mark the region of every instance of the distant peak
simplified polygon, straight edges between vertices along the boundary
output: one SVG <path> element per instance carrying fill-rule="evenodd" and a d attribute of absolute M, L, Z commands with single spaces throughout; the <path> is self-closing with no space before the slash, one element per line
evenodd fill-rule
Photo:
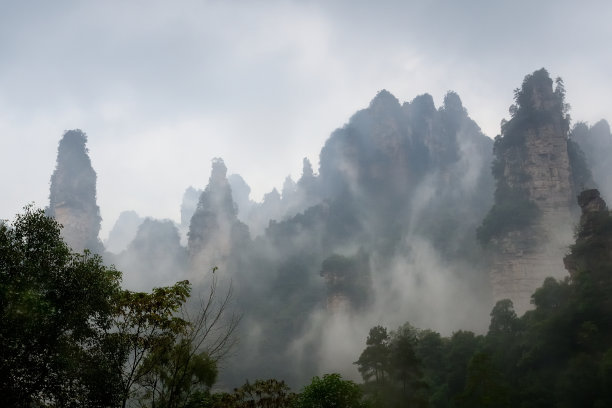
<path fill-rule="evenodd" d="M 248 184 L 244 179 L 243 177 L 238 174 L 231 174 L 228 178 L 228 182 L 232 185 L 232 189 L 234 189 L 234 187 L 237 187 L 243 191 L 247 193 L 247 197 L 251 192 L 251 188 Z"/>
<path fill-rule="evenodd" d="M 415 97 L 410 103 L 410 107 L 420 113 L 431 113 L 436 111 L 436 110 L 433 98 L 429 93 L 425 93 Z"/>
<path fill-rule="evenodd" d="M 86 142 L 87 144 L 87 136 L 82 130 L 78 129 L 66 130 L 63 136 L 59 143 L 58 151 L 60 154 L 66 151 L 78 151 L 82 152 L 87 153 Z"/>
<path fill-rule="evenodd" d="M 214 182 L 220 181 L 226 179 L 227 169 L 226 165 L 225 167 L 224 161 L 220 158 L 214 158 L 212 161 L 211 181 Z"/>
<path fill-rule="evenodd" d="M 609 135 L 610 133 L 610 126 L 608 122 L 604 119 L 602 119 L 593 125 L 591 129 L 595 132 L 602 133 L 605 135 Z"/>
<path fill-rule="evenodd" d="M 68 143 L 75 142 L 85 143 L 87 141 L 87 137 L 85 133 L 80 129 L 74 129 L 70 130 L 66 130 L 64 134 L 62 140 L 68 142 Z"/>
<path fill-rule="evenodd" d="M 305 178 L 313 177 L 314 175 L 312 165 L 309 159 L 305 157 L 303 160 L 302 178 L 307 177 Z"/>
<path fill-rule="evenodd" d="M 386 90 L 382 88 L 377 94 L 370 103 L 369 107 L 373 109 L 379 108 L 394 107 L 399 107 L 400 105 L 399 101 L 396 97 Z"/>
<path fill-rule="evenodd" d="M 519 108 L 534 108 L 538 110 L 543 109 L 550 109 L 554 104 L 555 96 L 553 90 L 553 82 L 547 70 L 542 68 L 526 76 L 525 75 L 520 91 L 519 89 L 515 96 Z"/>
<path fill-rule="evenodd" d="M 444 99 L 444 109 L 448 110 L 457 111 L 463 111 L 464 109 L 461 99 L 457 93 L 453 91 L 448 91 L 445 96 Z"/>
<path fill-rule="evenodd" d="M 265 203 L 278 202 L 281 200 L 281 196 L 277 189 L 273 188 L 269 193 L 264 194 L 263 201 Z"/>

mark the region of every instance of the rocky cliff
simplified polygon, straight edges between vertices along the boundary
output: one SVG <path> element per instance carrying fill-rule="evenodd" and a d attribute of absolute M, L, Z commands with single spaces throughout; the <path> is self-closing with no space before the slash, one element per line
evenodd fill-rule
<path fill-rule="evenodd" d="M 92 166 L 86 146 L 87 136 L 80 129 L 66 131 L 59 143 L 56 168 L 51 178 L 50 189 L 50 203 L 47 210 L 49 215 L 54 217 L 62 226 L 62 236 L 74 251 L 81 251 L 87 249 L 100 254 L 104 249 L 98 237 L 101 220 L 99 208 L 96 202 L 96 174 Z"/>
<path fill-rule="evenodd" d="M 608 201 L 612 200 L 612 178 L 609 177 L 612 172 L 612 135 L 609 123 L 605 120 L 601 120 L 589 127 L 586 123 L 582 122 L 577 123 L 573 128 L 571 134 L 571 139 L 576 142 L 584 153 L 584 158 L 590 165 L 592 172 L 592 176 L 602 196 Z M 580 189 L 592 188 L 594 184 L 584 183 L 585 185 Z"/>
<path fill-rule="evenodd" d="M 227 169 L 222 159 L 213 159 L 211 175 L 207 187 L 201 194 L 195 212 L 191 218 L 188 235 L 188 250 L 193 267 L 207 269 L 213 266 L 220 266 L 225 262 L 235 246 L 249 240 L 249 234 L 248 227 L 237 219 L 237 209 L 232 197 L 232 191 L 227 178 Z"/>
<path fill-rule="evenodd" d="M 590 189 L 582 192 L 578 197 L 578 203 L 582 212 L 575 243 L 571 248 L 570 253 L 563 258 L 564 265 L 572 278 L 583 272 L 594 275 L 610 273 L 603 265 L 612 265 L 612 241 L 610 213 L 605 202 L 597 189 Z"/>
<path fill-rule="evenodd" d="M 562 82 L 558 79 L 556 88 L 545 69 L 526 76 L 521 88 L 515 92 L 516 105 L 509 108 L 512 116 L 509 121 L 502 123 L 502 134 L 495 139 L 493 172 L 497 182 L 494 205 L 479 230 L 479 238 L 490 245 L 492 256 L 490 275 L 494 299 L 510 298 L 513 302 L 517 311 L 522 312 L 529 308 L 531 295 L 547 276 L 560 277 L 565 274 L 562 258 L 572 239 L 572 223 L 571 206 L 574 188 L 572 184 L 572 169 L 568 152 L 568 125 L 567 106 L 564 102 L 564 91 Z"/>

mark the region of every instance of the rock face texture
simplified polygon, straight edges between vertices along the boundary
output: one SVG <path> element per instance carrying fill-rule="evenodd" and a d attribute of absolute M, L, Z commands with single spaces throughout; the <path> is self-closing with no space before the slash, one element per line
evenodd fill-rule
<path fill-rule="evenodd" d="M 232 192 L 227 177 L 227 169 L 222 159 L 214 159 L 212 166 L 212 170 L 208 185 L 200 196 L 196 209 L 191 219 L 188 235 L 188 250 L 192 265 L 204 268 L 210 268 L 214 266 L 220 266 L 226 261 L 234 246 L 249 239 L 248 227 L 237 219 L 237 209 L 232 197 Z"/>
<path fill-rule="evenodd" d="M 601 198 L 600 193 L 597 189 L 590 189 L 582 192 L 578 197 L 578 203 L 582 211 L 575 245 L 571 246 L 571 252 L 564 259 L 564 264 L 567 270 L 574 279 L 581 272 L 589 273 L 595 276 L 610 272 L 601 266 L 612 264 L 612 236 L 610 226 L 610 213 L 605 201 Z"/>
<path fill-rule="evenodd" d="M 79 252 L 86 248 L 97 253 L 103 252 L 103 246 L 98 238 L 101 220 L 99 208 L 96 203 L 96 173 L 92 167 L 86 146 L 87 136 L 80 129 L 66 131 L 59 143 L 56 168 L 51 178 L 50 189 L 50 202 L 47 213 L 63 225 L 62 236 L 72 249 Z"/>
<path fill-rule="evenodd" d="M 481 239 L 491 244 L 493 259 L 490 275 L 493 294 L 496 300 L 507 298 L 512 300 L 518 313 L 529 309 L 531 295 L 547 276 L 559 278 L 565 274 L 562 259 L 567 247 L 572 242 L 572 223 L 571 206 L 574 188 L 572 184 L 572 170 L 568 153 L 568 122 L 562 82 L 558 81 L 556 89 L 546 71 L 542 69 L 526 77 L 521 88 L 516 94 L 517 106 L 511 107 L 512 120 L 502 124 L 502 134 L 496 138 L 494 149 L 495 157 L 493 170 L 497 183 L 494 205 L 479 232 Z"/>
<path fill-rule="evenodd" d="M 612 179 L 609 174 L 612 174 L 612 135 L 609 123 L 605 120 L 601 120 L 589 127 L 586 123 L 581 122 L 577 123 L 572 130 L 571 139 L 579 145 L 584 154 L 584 158 L 591 166 L 592 176 L 602 196 L 609 202 L 612 200 Z M 584 183 L 583 189 L 593 187 L 588 183 Z"/>

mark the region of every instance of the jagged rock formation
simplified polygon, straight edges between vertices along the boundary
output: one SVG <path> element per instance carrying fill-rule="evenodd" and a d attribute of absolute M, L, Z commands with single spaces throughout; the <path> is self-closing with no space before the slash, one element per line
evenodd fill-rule
<path fill-rule="evenodd" d="M 458 96 L 451 91 L 446 95 L 443 106 L 436 108 L 430 95 L 422 95 L 402 105 L 391 93 L 383 90 L 373 99 L 368 107 L 356 113 L 345 126 L 333 132 L 321 151 L 319 172 L 316 176 L 309 161 L 303 161 L 303 173 L 295 189 L 289 182 L 281 197 L 306 196 L 313 204 L 298 215 L 270 222 L 265 238 L 286 257 L 302 257 L 306 252 L 308 268 L 321 270 L 323 262 L 335 253 L 348 254 L 356 247 L 362 247 L 370 256 L 372 275 L 384 276 L 390 268 L 395 255 L 410 256 L 415 241 L 426 240 L 438 250 L 440 258 L 452 269 L 469 281 L 483 280 L 484 264 L 474 232 L 489 207 L 493 189 L 493 179 L 490 173 L 492 142 L 469 117 Z M 325 273 L 327 280 L 335 289 L 329 291 L 328 305 L 333 309 L 337 299 L 344 299 L 351 304 L 349 309 L 357 309 L 356 298 L 340 293 L 350 285 L 335 286 L 337 275 Z"/>
<path fill-rule="evenodd" d="M 490 171 L 492 141 L 484 135 L 474 121 L 470 119 L 457 93 L 448 92 L 442 106 L 436 109 L 432 96 L 424 94 L 402 104 L 390 93 L 383 89 L 371 102 L 369 107 L 356 113 L 344 127 L 333 132 L 321 151 L 318 189 L 325 199 L 338 203 L 337 208 L 342 212 L 332 216 L 342 221 L 343 227 L 356 241 L 374 243 L 367 251 L 384 252 L 387 258 L 398 252 L 405 253 L 411 249 L 405 244 L 415 235 L 432 243 L 444 258 L 456 265 L 464 258 L 478 259 L 479 248 L 474 237 L 474 231 L 489 207 L 494 183 Z"/>
<path fill-rule="evenodd" d="M 159 220 L 147 218 L 139 224 L 135 237 L 124 251 L 113 258 L 119 269 L 124 271 L 124 285 L 133 290 L 150 290 L 151 286 L 169 285 L 183 278 L 186 271 L 187 261 L 187 255 L 186 250 L 180 243 L 179 229 L 171 220 Z"/>
<path fill-rule="evenodd" d="M 610 233 L 610 213 L 605 201 L 601 198 L 600 193 L 597 189 L 590 189 L 582 192 L 578 197 L 578 203 L 582 211 L 577 235 L 575 244 L 571 247 L 571 253 L 563 258 L 565 267 L 573 278 L 580 272 L 596 273 L 607 273 L 608 271 L 601 271 L 603 265 L 608 265 L 612 264 L 612 253 L 609 248 L 612 248 L 612 237 Z"/>
<path fill-rule="evenodd" d="M 596 184 L 602 195 L 608 201 L 612 200 L 612 179 L 609 174 L 612 174 L 612 135 L 609 124 L 606 120 L 601 120 L 589 127 L 585 122 L 578 122 L 571 131 L 571 139 L 579 145 L 584 154 L 585 159 L 590 165 L 593 175 L 594 183 L 581 183 L 580 190 L 591 188 Z"/>
<path fill-rule="evenodd" d="M 129 244 L 136 236 L 139 226 L 142 224 L 143 220 L 135 211 L 122 211 L 104 243 L 105 249 L 110 252 L 117 254 L 126 249 Z"/>
<path fill-rule="evenodd" d="M 237 209 L 232 197 L 232 192 L 227 177 L 227 169 L 222 159 L 213 159 L 212 170 L 208 185 L 200 196 L 196 210 L 191 219 L 188 235 L 188 251 L 193 265 L 208 268 L 224 263 L 234 247 L 249 240 L 248 227 L 237 219 Z"/>
<path fill-rule="evenodd" d="M 479 230 L 479 239 L 492 245 L 493 260 L 490 275 L 494 299 L 510 298 L 513 302 L 517 311 L 522 312 L 529 308 L 531 295 L 547 276 L 560 277 L 565 273 L 561 262 L 564 253 L 572 238 L 572 226 L 571 205 L 574 188 L 572 184 L 572 170 L 568 153 L 568 122 L 562 82 L 558 79 L 556 89 L 546 70 L 542 69 L 525 77 L 521 89 L 515 92 L 516 104 L 510 108 L 512 119 L 502 124 L 502 134 L 496 138 L 494 148 L 496 158 L 493 167 L 493 172 L 497 182 L 494 205 Z"/>
<path fill-rule="evenodd" d="M 232 196 L 237 208 L 238 217 L 242 220 L 248 220 L 253 207 L 256 203 L 250 200 L 251 188 L 239 174 L 231 174 L 228 179 L 232 192 Z"/>
<path fill-rule="evenodd" d="M 200 195 L 202 194 L 202 190 L 196 189 L 191 186 L 186 189 L 183 195 L 180 212 L 181 216 L 180 231 L 181 238 L 181 242 L 185 245 L 187 244 L 187 237 L 191 220 L 192 217 L 196 210 Z"/>
<path fill-rule="evenodd" d="M 92 167 L 86 146 L 87 138 L 86 134 L 78 129 L 66 131 L 59 143 L 56 168 L 51 178 L 50 189 L 50 202 L 47 212 L 62 225 L 62 236 L 71 248 L 76 251 L 88 249 L 99 254 L 104 250 L 98 236 L 100 229 L 101 218 L 99 208 L 96 203 L 96 173 Z"/>
<path fill-rule="evenodd" d="M 262 236 L 272 220 L 279 221 L 292 217 L 310 207 L 320 203 L 322 199 L 317 190 L 318 181 L 313 171 L 312 165 L 308 159 L 303 158 L 303 173 L 297 183 L 288 176 L 285 180 L 281 193 L 275 188 L 265 194 L 261 203 L 257 203 L 249 199 L 250 189 L 242 177 L 236 174 L 232 174 L 228 178 L 232 190 L 232 194 L 237 207 L 239 219 L 248 224 L 250 232 L 255 236 Z"/>

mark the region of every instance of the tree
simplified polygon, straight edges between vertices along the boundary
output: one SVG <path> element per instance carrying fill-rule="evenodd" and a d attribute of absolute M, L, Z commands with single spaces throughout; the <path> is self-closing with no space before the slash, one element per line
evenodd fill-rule
<path fill-rule="evenodd" d="M 115 338 L 109 336 L 112 322 L 113 306 L 120 293 L 120 272 L 103 265 L 101 258 L 86 251 L 81 254 L 73 253 L 60 236 L 60 225 L 41 210 L 26 206 L 23 214 L 17 216 L 12 223 L 0 222 L 0 395 L 5 406 L 29 406 L 36 404 L 71 407 L 116 405 L 120 380 Z"/>
<path fill-rule="evenodd" d="M 154 369 L 153 365 L 145 363 L 149 355 L 153 353 L 160 353 L 164 350 L 171 348 L 179 334 L 186 332 L 190 322 L 175 315 L 190 295 L 190 286 L 188 281 L 181 281 L 171 287 L 154 288 L 151 293 L 123 291 L 117 305 L 115 320 L 114 324 L 120 352 L 125 358 L 122 362 L 122 389 L 121 393 L 122 407 L 126 406 L 129 399 L 138 394 L 140 381 Z"/>
<path fill-rule="evenodd" d="M 147 354 L 135 371 L 135 383 L 142 388 L 140 398 L 150 402 L 154 406 L 173 408 L 182 406 L 193 394 L 208 390 L 216 380 L 217 372 L 217 364 L 231 349 L 235 342 L 234 336 L 240 317 L 234 314 L 228 314 L 232 296 L 231 284 L 223 296 L 219 297 L 217 286 L 217 278 L 213 276 L 208 296 L 200 299 L 200 303 L 192 308 L 196 310 L 191 312 L 189 305 L 182 305 L 182 318 L 174 317 L 178 330 L 171 330 L 165 334 L 172 340 L 168 342 L 163 338 L 149 350 L 141 350 Z M 187 322 L 186 327 L 181 327 L 182 322 Z"/>
<path fill-rule="evenodd" d="M 508 401 L 508 392 L 506 387 L 502 384 L 500 373 L 495 369 L 493 364 L 489 355 L 485 353 L 476 353 L 471 359 L 468 366 L 465 390 L 457 396 L 458 406 L 474 408 L 483 407 L 496 407 L 500 408 L 509 406 Z"/>
<path fill-rule="evenodd" d="M 234 390 L 233 398 L 235 402 L 235 406 L 241 408 L 288 408 L 292 406 L 297 394 L 292 393 L 288 385 L 283 381 L 278 381 L 274 379 L 267 380 L 256 380 L 252 385 L 248 381 L 242 386 Z"/>
<path fill-rule="evenodd" d="M 340 374 L 335 373 L 333 374 L 326 374 L 321 378 L 315 376 L 310 384 L 306 386 L 298 397 L 296 403 L 296 408 L 352 408 L 367 407 L 366 403 L 362 399 L 362 393 L 358 385 L 351 381 L 347 380 L 343 380 Z"/>
<path fill-rule="evenodd" d="M 394 388 L 398 389 L 397 404 L 400 406 L 409 406 L 414 407 L 427 406 L 427 397 L 425 392 L 427 389 L 427 385 L 424 380 L 422 366 L 420 361 L 416 354 L 415 349 L 417 341 L 417 330 L 407 323 L 393 333 L 390 345 L 390 360 L 391 378 L 394 382 Z"/>
<path fill-rule="evenodd" d="M 138 370 L 147 374 L 139 377 L 139 383 L 143 388 L 144 392 L 140 399 L 141 404 L 144 401 L 150 402 L 151 406 L 168 408 L 175 407 L 182 407 L 196 392 L 207 391 L 214 384 L 217 374 L 217 364 L 204 352 L 197 352 L 193 344 L 183 339 L 170 347 L 164 347 L 154 350 L 144 361 Z"/>
<path fill-rule="evenodd" d="M 487 336 L 496 336 L 511 335 L 515 333 L 518 327 L 519 320 L 513 307 L 513 302 L 509 299 L 505 299 L 498 301 L 490 313 L 491 319 Z"/>
<path fill-rule="evenodd" d="M 443 339 L 439 333 L 431 330 L 421 330 L 418 334 L 418 340 L 415 349 L 416 354 L 421 362 L 423 370 L 423 379 L 428 386 L 430 398 L 430 404 L 435 407 L 444 406 L 449 399 L 448 394 L 448 387 L 446 381 L 445 341 L 448 339 Z"/>
<path fill-rule="evenodd" d="M 361 354 L 359 358 L 354 364 L 358 365 L 359 371 L 366 382 L 374 378 L 376 383 L 381 383 L 386 381 L 389 370 L 389 342 L 390 338 L 387 332 L 387 329 L 381 326 L 374 326 L 370 331 L 366 341 L 366 348 Z"/>
<path fill-rule="evenodd" d="M 377 405 L 388 406 L 427 406 L 426 388 L 427 384 L 424 379 L 421 363 L 415 352 L 418 331 L 407 322 L 389 335 L 384 327 L 376 326 L 371 329 L 366 342 L 367 346 L 356 363 L 365 381 L 364 391 Z"/>
<path fill-rule="evenodd" d="M 457 395 L 463 391 L 466 382 L 468 366 L 469 362 L 472 357 L 480 348 L 482 338 L 469 331 L 460 330 L 452 334 L 447 345 L 446 363 L 448 392 L 451 397 Z"/>
<path fill-rule="evenodd" d="M 153 289 L 151 293 L 122 291 L 120 287 L 121 273 L 114 268 L 104 266 L 100 257 L 85 250 L 82 254 L 73 253 L 60 236 L 60 224 L 30 206 L 11 223 L 0 222 L 0 394 L 3 404 L 16 407 L 45 406 L 78 407 L 126 406 L 129 400 L 138 397 L 154 406 L 176 407 L 182 405 L 193 391 L 210 387 L 216 378 L 216 364 L 232 346 L 239 317 L 227 315 L 232 292 L 230 287 L 224 296 L 218 296 L 214 277 L 208 297 L 203 298 L 192 314 L 184 307 L 192 289 L 188 281 L 181 281 L 172 286 Z"/>

